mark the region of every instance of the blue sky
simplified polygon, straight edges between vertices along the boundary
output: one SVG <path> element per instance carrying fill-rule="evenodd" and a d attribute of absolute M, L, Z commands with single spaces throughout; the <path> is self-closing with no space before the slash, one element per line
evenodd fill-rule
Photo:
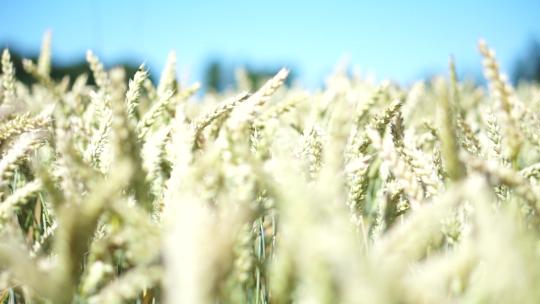
<path fill-rule="evenodd" d="M 159 73 L 169 50 L 177 50 L 180 74 L 192 81 L 201 80 L 204 65 L 208 59 L 220 56 L 232 64 L 248 63 L 258 67 L 286 65 L 295 70 L 301 82 L 310 86 L 317 85 L 340 58 L 346 56 L 363 71 L 372 72 L 380 79 L 390 78 L 405 83 L 434 72 L 445 72 L 449 54 L 453 55 L 461 72 L 474 74 L 480 70 L 480 60 L 476 47 L 477 38 L 484 37 L 496 51 L 504 69 L 509 72 L 517 56 L 525 49 L 527 41 L 533 38 L 540 39 L 540 0 L 415 1 L 345 1 L 285 0 L 262 1 L 195 1 L 61 0 L 0 0 L 0 44 L 26 49 L 39 49 L 42 34 L 47 28 L 53 31 L 53 60 L 60 63 L 83 57 L 86 49 L 93 49 L 106 62 L 114 62 L 126 58 L 148 63 L 152 73 Z"/>

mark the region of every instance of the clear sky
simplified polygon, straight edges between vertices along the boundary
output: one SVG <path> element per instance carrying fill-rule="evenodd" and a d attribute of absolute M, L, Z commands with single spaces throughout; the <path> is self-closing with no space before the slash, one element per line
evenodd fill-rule
<path fill-rule="evenodd" d="M 477 38 L 484 37 L 497 53 L 504 69 L 509 72 L 517 55 L 523 51 L 531 38 L 540 39 L 540 0 L 517 0 L 391 1 L 387 0 L 369 1 L 338 0 L 330 1 L 302 0 L 196 1 L 72 0 L 0 0 L 0 44 L 14 46 L 26 50 L 39 48 L 41 37 L 46 28 L 53 31 L 53 60 L 60 63 L 83 57 L 86 49 L 93 49 L 106 62 L 114 62 L 126 58 L 147 62 L 153 73 L 159 73 L 169 50 L 176 50 L 181 74 L 193 81 L 200 80 L 207 59 L 219 56 L 232 63 L 247 63 L 257 66 L 287 65 L 295 70 L 301 81 L 310 86 L 317 84 L 339 59 L 346 56 L 363 70 L 374 73 L 378 79 L 388 78 L 404 82 L 435 72 L 445 71 L 449 54 L 453 54 L 461 71 L 474 73 L 480 70 L 480 60 L 476 47 Z"/>

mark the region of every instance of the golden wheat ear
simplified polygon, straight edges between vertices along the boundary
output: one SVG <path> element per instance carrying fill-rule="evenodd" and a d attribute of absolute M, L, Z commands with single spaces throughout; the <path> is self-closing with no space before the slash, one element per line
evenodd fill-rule
<path fill-rule="evenodd" d="M 1 64 L 2 62 L 2 86 L 3 90 L 2 103 L 6 104 L 12 102 L 15 97 L 15 70 L 12 62 L 10 53 L 8 49 L 4 49 L 2 53 Z"/>

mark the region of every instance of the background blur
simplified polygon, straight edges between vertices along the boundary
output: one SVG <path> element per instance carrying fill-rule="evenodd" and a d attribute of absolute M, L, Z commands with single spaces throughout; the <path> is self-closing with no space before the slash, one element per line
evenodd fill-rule
<path fill-rule="evenodd" d="M 234 67 L 243 66 L 255 75 L 272 73 L 282 66 L 291 67 L 298 83 L 311 88 L 319 86 L 336 63 L 344 58 L 365 74 L 374 75 L 377 80 L 390 79 L 404 84 L 438 73 L 445 73 L 449 55 L 454 55 L 460 75 L 475 80 L 481 79 L 481 62 L 476 47 L 478 38 L 483 37 L 496 50 L 503 69 L 516 81 L 521 78 L 533 79 L 540 74 L 540 0 L 414 1 L 309 1 L 305 0 L 241 1 L 168 1 L 84 0 L 78 1 L 0 0 L 0 47 L 8 47 L 24 57 L 31 57 L 37 55 L 43 33 L 49 28 L 53 34 L 53 62 L 61 68 L 68 69 L 82 63 L 86 49 L 93 49 L 107 65 L 126 64 L 135 67 L 145 61 L 155 80 L 158 76 L 170 50 L 177 51 L 180 81 L 198 81 L 222 89 L 232 82 Z"/>

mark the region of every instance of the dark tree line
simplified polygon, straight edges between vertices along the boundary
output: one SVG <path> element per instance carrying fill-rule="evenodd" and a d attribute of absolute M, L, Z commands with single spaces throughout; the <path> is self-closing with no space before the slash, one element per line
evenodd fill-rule
<path fill-rule="evenodd" d="M 206 90 L 211 91 L 220 92 L 229 87 L 234 86 L 236 81 L 233 68 L 228 67 L 219 60 L 211 60 L 208 64 L 204 72 L 204 83 Z M 53 63 L 51 70 L 51 77 L 56 80 L 61 80 L 64 76 L 69 76 L 72 80 L 83 73 L 89 75 L 89 84 L 95 84 L 93 77 L 88 64 L 84 58 L 67 64 L 57 64 Z M 248 67 L 245 70 L 249 83 L 249 89 L 253 90 L 261 86 L 266 80 L 274 75 L 278 71 L 280 67 L 272 68 L 264 68 L 260 69 Z M 30 59 L 37 62 L 37 55 L 27 56 L 15 49 L 10 49 L 11 56 L 15 67 L 17 79 L 28 85 L 36 81 L 33 77 L 24 70 L 22 62 L 23 58 Z M 126 63 L 117 63 L 115 64 L 110 64 L 109 67 L 120 66 L 124 68 L 129 80 L 138 69 L 138 64 Z M 290 75 L 286 84 L 289 85 L 295 75 Z M 151 75 L 152 80 L 156 81 L 156 75 Z"/>
<path fill-rule="evenodd" d="M 540 82 L 540 41 L 532 39 L 528 44 L 524 52 L 516 60 L 512 73 L 512 79 L 514 83 L 525 82 Z M 209 61 L 204 71 L 203 80 L 206 90 L 211 91 L 219 92 L 236 85 L 235 69 L 223 63 L 223 61 L 214 59 Z M 83 73 L 88 73 L 90 83 L 95 83 L 87 63 L 83 58 L 72 63 L 59 65 L 53 64 L 51 74 L 53 79 L 59 80 L 68 75 L 72 79 Z M 253 90 L 261 86 L 267 79 L 271 77 L 279 70 L 280 66 L 269 68 L 257 68 L 248 66 L 244 69 L 249 85 L 249 89 Z M 24 71 L 22 64 L 22 59 L 25 58 L 36 60 L 38 55 L 30 56 L 24 56 L 16 50 L 10 49 L 12 57 L 16 70 L 17 78 L 25 84 L 29 84 L 35 81 L 32 76 Z M 128 63 L 124 63 L 111 64 L 110 66 L 122 66 L 126 71 L 127 77 L 132 77 L 138 68 L 138 64 Z M 287 79 L 286 85 L 290 85 L 296 76 L 292 74 Z M 155 81 L 157 75 L 153 75 Z"/>
<path fill-rule="evenodd" d="M 540 82 L 540 42 L 537 40 L 531 40 L 522 56 L 518 58 L 515 65 L 513 75 L 513 81 L 516 83 L 523 81 L 527 81 Z"/>
<path fill-rule="evenodd" d="M 72 63 L 66 64 L 53 64 L 51 68 L 51 77 L 55 80 L 60 80 L 66 76 L 69 76 L 72 81 L 78 76 L 85 73 L 89 76 L 89 81 L 91 84 L 95 84 L 93 77 L 86 60 L 81 59 Z M 23 58 L 30 59 L 36 62 L 37 60 L 37 55 L 30 56 L 26 56 L 15 49 L 10 49 L 11 58 L 14 65 L 17 79 L 26 84 L 31 84 L 36 81 L 33 76 L 29 74 L 24 70 L 22 62 Z M 126 72 L 128 79 L 132 77 L 138 69 L 138 65 L 130 63 L 117 63 L 110 66 L 118 66 L 123 67 Z"/>

